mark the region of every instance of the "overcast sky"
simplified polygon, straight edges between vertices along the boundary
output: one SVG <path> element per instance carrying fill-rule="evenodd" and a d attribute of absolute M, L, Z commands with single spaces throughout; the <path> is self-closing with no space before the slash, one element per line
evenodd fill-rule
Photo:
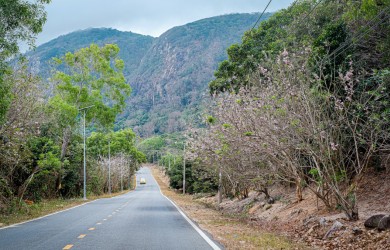
<path fill-rule="evenodd" d="M 48 19 L 45 25 L 42 33 L 38 35 L 37 46 L 61 35 L 69 33 L 76 30 L 99 27 L 108 27 L 117 29 L 123 31 L 133 31 L 131 32 L 157 37 L 172 27 L 181 25 L 204 18 L 225 14 L 234 13 L 245 13 L 262 12 L 269 0 L 52 0 L 51 4 L 47 5 L 46 10 L 48 14 Z M 294 0 L 273 0 L 266 12 L 272 12 L 289 6 Z"/>

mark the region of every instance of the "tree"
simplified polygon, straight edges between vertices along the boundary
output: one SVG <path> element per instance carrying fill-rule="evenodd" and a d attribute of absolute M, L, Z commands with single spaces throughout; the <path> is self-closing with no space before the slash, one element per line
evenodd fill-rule
<path fill-rule="evenodd" d="M 44 110 L 44 104 L 42 94 L 38 87 L 41 83 L 39 78 L 29 73 L 26 65 L 20 65 L 10 74 L 4 78 L 5 83 L 12 82 L 12 90 L 13 97 L 5 117 L 5 123 L 0 128 L 0 203 L 6 204 L 5 207 L 8 207 L 10 201 L 17 196 L 20 203 L 28 187 L 33 180 L 34 176 L 45 169 L 49 169 L 55 165 L 48 164 L 48 162 L 55 163 L 55 158 L 58 157 L 56 148 L 52 146 L 52 141 L 42 134 L 43 127 L 47 126 L 48 120 Z"/>
<path fill-rule="evenodd" d="M 42 28 L 46 20 L 46 14 L 44 11 L 44 4 L 48 4 L 51 0 L 38 0 L 33 3 L 27 1 L 17 0 L 2 0 L 0 3 L 0 80 L 0 125 L 2 123 L 7 110 L 11 102 L 11 96 L 10 91 L 12 87 L 11 84 L 4 81 L 4 76 L 10 73 L 9 69 L 7 69 L 6 60 L 17 54 L 19 50 L 18 43 L 22 41 L 27 42 L 30 46 L 34 45 L 35 36 L 42 31 Z"/>
<path fill-rule="evenodd" d="M 100 48 L 93 43 L 90 47 L 80 49 L 74 53 L 68 53 L 60 59 L 56 58 L 54 60 L 62 70 L 59 70 L 53 75 L 52 80 L 56 85 L 55 95 L 49 100 L 49 112 L 54 113 L 57 118 L 60 125 L 61 135 L 62 139 L 61 144 L 61 161 L 64 162 L 67 154 L 67 149 L 79 117 L 79 109 L 88 106 L 92 106 L 88 111 L 86 117 L 86 123 L 93 122 L 99 129 L 108 129 L 112 127 L 117 114 L 123 109 L 126 97 L 130 95 L 131 89 L 127 83 L 123 74 L 124 63 L 118 56 L 119 50 L 118 45 L 108 44 Z M 59 178 L 58 185 L 59 190 L 61 186 L 61 178 Z"/>
<path fill-rule="evenodd" d="M 118 190 L 119 184 L 120 182 L 121 191 L 124 187 L 123 183 L 126 175 L 130 183 L 130 178 L 137 169 L 138 164 L 146 161 L 146 156 L 135 148 L 135 133 L 130 129 L 127 129 L 109 133 L 93 132 L 88 139 L 89 154 L 94 157 L 96 164 L 93 165 L 100 166 L 99 170 L 96 167 L 91 175 L 95 176 L 99 176 L 94 179 L 93 183 L 95 183 L 94 190 L 99 190 L 97 183 L 103 183 L 103 186 L 109 190 L 107 180 L 107 176 L 110 175 L 111 187 Z M 106 168 L 110 164 L 110 171 Z"/>

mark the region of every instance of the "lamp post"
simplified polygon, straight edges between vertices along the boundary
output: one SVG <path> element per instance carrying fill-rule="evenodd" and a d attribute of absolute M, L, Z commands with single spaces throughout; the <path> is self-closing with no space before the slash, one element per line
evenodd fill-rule
<path fill-rule="evenodd" d="M 123 193 L 123 153 L 121 153 L 121 157 L 120 164 L 121 172 L 120 170 L 121 174 L 121 190 Z"/>
<path fill-rule="evenodd" d="M 186 172 L 185 174 L 186 170 L 185 159 L 186 145 L 184 141 L 184 146 L 183 161 L 183 194 L 185 194 L 186 182 Z"/>
<path fill-rule="evenodd" d="M 111 168 L 110 153 L 110 139 L 112 138 L 109 138 L 108 145 L 108 182 L 109 194 L 111 194 Z"/>
<path fill-rule="evenodd" d="M 87 200 L 86 193 L 86 133 L 85 128 L 86 114 L 86 110 L 95 106 L 96 105 L 91 105 L 91 106 L 80 108 L 79 111 L 84 111 L 83 120 L 83 159 L 84 157 L 83 162 L 83 199 L 86 200 Z"/>

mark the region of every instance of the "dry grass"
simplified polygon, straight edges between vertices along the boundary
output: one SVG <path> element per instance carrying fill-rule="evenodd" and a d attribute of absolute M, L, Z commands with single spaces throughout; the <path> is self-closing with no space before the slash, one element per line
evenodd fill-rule
<path fill-rule="evenodd" d="M 108 194 L 89 196 L 87 202 L 82 199 L 62 199 L 44 200 L 38 203 L 34 203 L 29 205 L 25 204 L 21 209 L 10 214 L 0 214 L 0 227 L 2 227 L 29 220 L 73 207 L 88 202 L 98 199 L 105 198 L 109 198 L 113 197 L 129 192 L 129 190 L 125 190 L 122 192 L 117 192 L 110 195 Z"/>
<path fill-rule="evenodd" d="M 170 189 L 169 190 L 167 179 L 158 169 L 152 166 L 149 166 L 163 193 L 171 199 L 194 221 L 203 229 L 211 234 L 215 240 L 219 241 L 222 244 L 228 249 L 301 249 L 305 247 L 297 245 L 284 237 L 265 232 L 256 227 L 252 226 L 238 218 L 233 217 L 221 214 L 220 212 L 205 205 L 193 199 L 192 195 L 185 195 L 179 194 Z"/>

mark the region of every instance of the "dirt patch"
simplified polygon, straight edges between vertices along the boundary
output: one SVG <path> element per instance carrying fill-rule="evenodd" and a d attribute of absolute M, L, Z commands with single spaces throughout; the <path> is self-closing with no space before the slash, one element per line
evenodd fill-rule
<path fill-rule="evenodd" d="M 244 218 L 236 214 L 224 213 L 216 210 L 213 204 L 208 202 L 207 198 L 197 198 L 196 196 L 179 194 L 168 187 L 169 179 L 158 169 L 150 165 L 145 165 L 150 168 L 163 193 L 171 199 L 194 221 L 199 225 L 199 227 L 211 234 L 215 240 L 216 240 L 226 247 L 226 249 L 305 249 L 304 245 L 294 243 L 293 241 L 282 235 L 277 235 L 252 224 Z"/>

